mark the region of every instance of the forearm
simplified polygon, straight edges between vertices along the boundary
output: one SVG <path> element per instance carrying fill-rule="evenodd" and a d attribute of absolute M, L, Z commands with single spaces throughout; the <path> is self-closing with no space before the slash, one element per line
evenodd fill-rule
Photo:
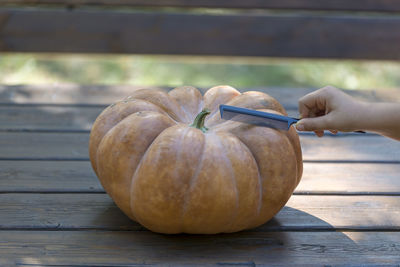
<path fill-rule="evenodd" d="M 358 127 L 362 130 L 373 132 L 395 139 L 400 141 L 400 104 L 396 103 L 363 103 L 362 113 L 362 120 L 360 120 Z"/>

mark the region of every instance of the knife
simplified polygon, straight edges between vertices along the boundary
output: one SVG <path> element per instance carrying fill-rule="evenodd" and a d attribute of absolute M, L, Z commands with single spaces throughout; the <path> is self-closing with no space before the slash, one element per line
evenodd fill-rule
<path fill-rule="evenodd" d="M 227 105 L 221 105 L 219 106 L 221 117 L 222 119 L 229 120 L 239 121 L 245 123 L 261 126 L 284 130 L 289 130 L 290 126 L 301 119 L 284 116 L 272 113 L 265 112 L 244 108 Z"/>

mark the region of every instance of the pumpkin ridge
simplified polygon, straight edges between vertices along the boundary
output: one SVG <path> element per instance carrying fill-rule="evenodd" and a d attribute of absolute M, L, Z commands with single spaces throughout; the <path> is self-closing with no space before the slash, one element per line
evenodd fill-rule
<path fill-rule="evenodd" d="M 246 143 L 239 137 L 228 131 L 228 135 L 229 134 L 236 138 L 244 147 L 249 153 L 253 159 L 256 164 L 255 165 L 257 169 L 257 175 L 259 183 L 259 188 L 260 192 L 259 195 L 259 199 L 257 207 L 257 211 L 256 215 L 259 216 L 260 214 L 263 203 L 262 198 L 263 200 L 263 181 L 262 181 L 259 167 L 259 163 L 254 156 L 253 152 L 252 151 Z M 251 225 L 253 225 L 253 223 L 251 220 L 248 225 L 245 229 L 251 228 Z M 258 217 L 255 217 L 254 220 L 255 222 Z"/>
<path fill-rule="evenodd" d="M 302 155 L 301 151 L 299 154 L 294 148 L 294 150 L 296 157 L 296 169 L 297 175 L 296 188 L 299 183 L 301 179 L 303 171 L 303 167 L 301 163 L 300 165 L 299 162 L 302 162 Z M 293 132 L 292 127 L 290 127 L 290 129 L 286 132 L 286 136 L 290 142 L 293 147 L 300 147 L 301 150 L 301 148 L 300 141 L 298 135 L 297 136 L 292 133 L 296 132 L 296 134 L 298 133 L 294 130 Z"/>
<path fill-rule="evenodd" d="M 186 116 L 190 122 L 190 117 L 191 117 L 189 112 L 181 105 L 178 106 L 182 109 L 181 110 L 186 114 Z"/>
<path fill-rule="evenodd" d="M 153 105 L 158 108 L 165 113 L 161 113 L 157 111 L 153 111 L 164 115 L 165 115 L 175 122 L 178 123 L 179 123 L 179 121 L 172 117 L 171 114 L 162 107 L 152 102 L 145 99 L 141 99 L 139 98 L 132 100 L 128 100 L 133 102 L 136 101 L 142 101 L 150 104 Z M 138 111 L 130 114 L 124 118 L 124 119 L 129 116 L 135 113 L 140 112 L 147 111 L 149 110 L 144 110 L 142 111 Z M 122 120 L 116 124 L 116 125 L 121 122 Z M 115 126 L 115 125 L 113 126 L 114 128 Z"/>
<path fill-rule="evenodd" d="M 173 99 L 175 99 L 179 105 L 183 110 L 186 114 L 189 120 L 188 122 L 193 121 L 196 115 L 200 112 L 203 105 L 203 96 L 201 92 L 198 88 L 191 86 L 179 86 L 167 92 Z"/>
<path fill-rule="evenodd" d="M 187 133 L 189 132 L 190 128 L 188 127 L 187 126 L 181 135 L 180 139 L 179 140 L 179 146 L 178 144 L 179 149 L 176 152 L 176 156 L 177 162 L 180 162 L 181 161 L 182 153 L 183 148 L 182 147 L 183 141 Z M 178 171 L 177 168 L 175 168 L 175 176 Z"/>
<path fill-rule="evenodd" d="M 227 225 L 228 233 L 231 226 L 235 223 L 237 216 L 238 218 L 239 198 L 239 194 L 237 186 L 237 182 L 236 179 L 235 174 L 232 169 L 232 164 L 231 160 L 227 157 L 226 152 L 226 150 L 224 146 L 220 136 L 216 133 L 212 135 L 215 136 L 218 141 L 219 147 L 221 152 L 220 154 L 223 158 L 226 163 L 226 164 L 230 166 L 229 171 L 230 169 L 231 178 L 233 182 L 233 188 L 235 189 L 236 201 L 236 206 L 234 210 L 235 212 L 231 217 L 230 223 Z"/>
<path fill-rule="evenodd" d="M 238 140 L 249 152 L 249 153 L 252 157 L 256 163 L 256 165 L 258 176 L 260 192 L 259 203 L 257 210 L 257 215 L 259 215 L 261 211 L 261 209 L 263 202 L 262 203 L 263 192 L 262 188 L 263 183 L 261 177 L 259 166 L 259 163 L 254 156 L 253 152 L 251 150 L 247 144 L 239 137 L 231 133 L 229 134 L 231 134 L 238 139 Z"/>
<path fill-rule="evenodd" d="M 142 110 L 144 111 L 137 111 L 129 114 L 115 124 L 106 131 L 100 140 L 98 147 L 99 147 L 105 136 L 113 129 L 122 122 L 131 116 L 142 113 L 143 112 L 147 112 L 158 113 L 160 114 L 168 117 L 175 122 L 177 123 L 179 123 L 167 114 L 167 112 L 163 113 L 156 111 Z M 148 102 L 156 106 L 158 105 L 153 104 L 154 103 Z M 142 100 L 147 102 L 149 101 L 144 100 Z"/>
<path fill-rule="evenodd" d="M 260 217 L 255 217 L 253 222 L 258 222 L 256 221 L 260 222 L 256 224 L 254 223 L 249 226 L 249 229 L 260 226 L 260 225 L 264 224 L 267 220 L 266 220 L 261 217 L 262 220 L 260 220 Z M 272 216 L 268 220 L 277 214 L 286 204 L 290 196 L 284 200 L 278 207 L 274 209 L 275 211 Z M 256 127 L 259 128 L 264 129 L 273 132 L 271 133 L 277 134 L 277 132 L 281 132 L 281 131 L 274 129 L 266 127 Z M 285 140 L 286 144 L 291 144 L 290 141 L 286 135 L 276 135 L 283 139 L 280 140 Z M 256 153 L 252 153 L 257 163 L 257 167 L 259 168 L 263 165 L 257 160 Z M 262 191 L 262 197 L 269 197 L 269 195 L 267 191 L 266 192 Z M 295 155 L 294 149 L 291 145 L 287 148 L 293 152 L 292 154 Z M 272 177 L 273 179 L 273 176 L 266 177 L 265 184 L 269 185 L 269 183 L 268 179 Z M 295 185 L 293 188 L 288 191 L 292 192 L 290 195 L 292 194 L 295 188 Z M 270 189 L 274 187 L 268 186 L 270 187 L 266 187 L 266 190 L 272 190 Z M 296 162 L 294 167 L 297 169 L 297 164 Z M 260 188 L 262 189 L 260 190 L 264 190 L 264 186 Z M 266 202 L 262 202 L 263 206 L 265 203 Z M 261 171 L 259 171 L 260 175 L 261 177 Z M 242 143 L 246 144 L 246 141 Z M 278 195 L 282 197 L 282 194 Z M 269 206 L 267 202 L 266 206 Z M 264 207 L 262 206 L 261 206 L 262 209 Z M 251 148 L 250 151 L 252 151 Z M 262 158 L 259 159 L 262 160 Z M 261 181 L 263 181 L 262 178 Z M 264 183 L 261 184 L 264 185 Z"/>
<path fill-rule="evenodd" d="M 139 161 L 133 174 L 131 175 L 132 179 L 130 179 L 130 187 L 129 192 L 130 190 L 130 196 L 132 196 L 134 182 L 137 177 L 136 177 L 139 170 L 143 162 L 147 155 L 149 150 L 162 133 L 171 127 L 177 126 L 175 125 L 172 126 L 170 126 L 162 130 L 150 143 L 143 154 Z M 131 212 L 136 219 L 137 217 L 132 207 L 132 197 L 130 197 L 130 206 Z"/>
<path fill-rule="evenodd" d="M 171 114 L 164 109 L 158 105 L 145 99 L 135 98 L 131 98 L 129 97 L 128 96 L 127 101 L 124 100 L 119 102 L 125 102 L 125 103 L 130 102 L 136 102 L 141 101 L 152 105 L 156 107 L 162 111 L 165 112 L 160 114 L 162 114 L 167 116 L 172 120 L 178 123 L 178 121 L 171 116 Z M 125 117 L 124 118 L 124 119 L 129 116 L 135 113 L 140 112 L 147 111 L 151 111 L 149 110 L 141 110 L 129 114 Z M 158 111 L 153 111 L 159 113 L 161 112 Z M 120 122 L 119 120 L 116 125 Z M 115 126 L 114 124 L 113 128 Z"/>
<path fill-rule="evenodd" d="M 205 108 L 204 105 L 204 99 L 203 96 L 200 100 L 199 108 L 196 113 L 198 114 L 199 113 Z"/>
<path fill-rule="evenodd" d="M 114 132 L 118 130 L 117 135 L 122 132 L 114 126 L 102 139 L 98 147 L 99 147 L 95 155 L 97 162 L 101 162 L 100 157 L 102 156 L 101 152 L 102 152 L 101 148 L 104 146 L 108 151 L 114 149 L 108 145 L 103 143 L 107 141 L 107 138 L 113 138 Z M 156 128 L 152 128 L 154 138 L 149 144 L 148 146 L 143 149 L 144 153 L 138 153 L 139 156 L 144 154 L 148 149 L 149 147 L 160 133 L 174 125 L 170 120 L 165 121 Z M 114 199 L 117 186 L 122 180 L 106 179 L 112 182 L 107 187 L 103 184 L 104 174 L 99 177 L 99 179 L 100 181 L 107 192 L 116 203 L 119 203 Z M 149 113 L 157 116 L 152 116 L 152 119 L 158 120 L 163 117 L 168 118 L 168 117 L 161 113 L 152 111 L 144 111 L 143 113 Z M 129 119 L 133 120 L 132 117 L 137 116 L 138 111 L 135 113 L 131 114 L 119 122 L 124 124 Z M 124 136 L 130 131 L 124 131 L 122 134 Z M 133 180 L 129 179 L 129 187 L 131 184 Z M 117 124 L 121 129 L 124 125 Z M 136 166 L 138 166 L 142 158 L 141 157 Z M 132 159 L 129 159 L 129 161 L 132 165 Z M 130 138 L 126 140 L 136 140 L 131 138 Z M 129 173 L 126 177 L 130 177 Z M 147 135 L 148 138 L 151 135 Z M 103 179 L 100 178 L 103 175 Z M 146 120 L 147 118 L 141 119 Z M 160 130 L 158 134 L 157 132 Z M 151 140 L 150 138 L 147 139 Z"/>
<path fill-rule="evenodd" d="M 181 105 L 176 101 L 177 102 L 177 106 L 181 109 L 186 116 L 186 117 L 188 120 L 186 121 L 190 122 L 191 118 L 191 113 L 188 111 L 186 109 L 183 105 Z M 173 99 L 169 94 L 168 95 Z M 185 122 L 183 119 L 182 122 Z"/>
<path fill-rule="evenodd" d="M 99 115 L 99 119 L 100 118 L 105 115 L 105 112 L 110 109 L 117 104 L 124 103 L 144 102 L 148 104 L 150 104 L 157 108 L 162 110 L 165 113 L 161 113 L 155 110 L 154 111 L 148 110 L 137 111 L 135 112 L 129 113 L 114 124 L 108 129 L 106 130 L 98 141 L 97 145 L 93 147 L 95 148 L 96 148 L 95 155 L 97 154 L 98 147 L 99 147 L 102 141 L 107 134 L 109 132 L 125 119 L 134 114 L 139 112 L 148 111 L 159 113 L 167 116 L 175 122 L 177 123 L 178 122 L 169 115 L 166 111 L 162 109 L 157 105 L 149 101 L 142 99 L 135 99 L 130 97 L 132 96 L 129 96 L 123 100 L 117 101 L 117 102 L 110 105 Z M 92 161 L 93 170 L 94 169 L 96 173 L 98 168 L 97 165 L 97 156 L 95 156 L 94 165 Z M 92 145 L 90 141 L 91 139 L 90 137 L 89 144 L 89 149 L 90 151 L 93 146 L 93 143 Z M 91 132 L 95 132 L 92 130 L 96 130 L 97 129 L 93 129 L 93 125 L 91 131 Z"/>
<path fill-rule="evenodd" d="M 182 122 L 189 121 L 189 119 L 184 111 L 182 114 L 185 116 L 183 117 L 182 118 L 180 114 L 177 114 L 176 110 L 171 110 L 171 114 L 166 110 L 167 106 L 163 105 L 161 100 L 159 104 L 155 101 L 151 101 L 151 97 L 150 99 L 143 97 L 145 96 L 139 95 L 137 96 L 133 95 L 133 98 L 144 100 L 145 100 L 155 105 L 164 111 L 172 117 L 171 115 L 174 115 L 175 119 L 173 120 Z M 150 89 L 153 92 L 162 94 L 167 98 L 170 103 L 173 103 L 174 109 L 178 109 L 182 111 L 181 107 L 177 101 L 166 92 L 165 91 Z M 146 90 L 148 89 L 143 89 Z"/>
<path fill-rule="evenodd" d="M 218 98 L 215 94 L 210 96 L 210 94 L 214 93 L 214 91 L 218 91 L 223 90 L 221 91 L 227 90 L 236 95 L 233 95 L 229 96 L 229 92 L 225 100 L 219 104 L 224 104 L 241 95 L 241 93 L 233 87 L 225 85 L 221 85 L 223 86 L 215 86 L 211 88 L 206 91 L 203 97 L 204 105 L 203 103 L 203 108 L 207 108 L 210 109 L 211 113 L 206 119 L 206 122 L 212 118 L 213 118 L 215 114 L 220 111 L 219 110 L 218 105 L 214 107 L 215 102 L 217 102 Z M 223 95 L 226 92 L 222 92 Z"/>
<path fill-rule="evenodd" d="M 211 126 L 206 125 L 212 129 L 214 130 L 212 131 L 218 132 L 222 130 L 220 129 L 224 130 L 227 126 L 233 126 L 237 125 L 239 126 L 241 122 L 236 121 L 232 120 L 225 120 Z M 253 125 L 249 125 L 249 126 L 254 127 Z"/>
<path fill-rule="evenodd" d="M 209 115 L 206 120 L 206 122 L 212 119 L 216 116 L 218 116 L 218 114 L 220 111 L 218 106 L 216 109 L 212 110 L 211 111 Z M 235 96 L 225 102 L 221 103 L 222 104 L 228 104 L 234 99 L 242 95 L 242 94 Z M 211 126 L 215 125 L 215 121 L 214 123 L 209 126 Z"/>
<path fill-rule="evenodd" d="M 194 172 L 193 176 L 190 178 L 190 182 L 188 190 L 185 195 L 184 198 L 184 204 L 182 210 L 182 232 L 187 232 L 185 228 L 185 223 L 184 219 L 187 212 L 188 206 L 188 200 L 191 190 L 194 186 L 198 176 L 199 176 L 201 168 L 202 168 L 204 159 L 205 151 L 206 146 L 207 138 L 204 138 L 204 142 L 203 142 L 201 155 L 199 156 L 199 160 L 195 171 Z"/>
<path fill-rule="evenodd" d="M 257 103 L 263 107 L 257 108 L 258 109 L 268 109 L 273 110 L 280 113 L 285 116 L 287 116 L 287 113 L 284 107 L 273 97 L 263 92 L 255 91 L 247 91 L 242 94 L 244 95 L 252 97 L 262 97 L 260 98 L 262 99 L 258 98 L 259 102 Z"/>

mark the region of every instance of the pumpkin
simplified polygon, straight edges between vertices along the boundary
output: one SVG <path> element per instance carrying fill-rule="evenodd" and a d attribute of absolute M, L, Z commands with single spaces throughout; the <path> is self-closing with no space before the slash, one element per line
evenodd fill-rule
<path fill-rule="evenodd" d="M 229 86 L 216 86 L 205 92 L 204 96 L 194 87 L 185 86 L 176 88 L 168 92 L 157 89 L 142 89 L 134 91 L 131 96 L 106 108 L 97 118 L 91 130 L 89 149 L 92 166 L 102 185 L 117 205 L 125 214 L 151 231 L 170 234 L 177 233 L 209 234 L 234 232 L 259 226 L 271 219 L 287 202 L 300 180 L 302 173 L 302 154 L 298 135 L 293 127 L 286 131 L 251 125 L 234 121 L 225 121 L 220 118 L 219 105 L 226 104 L 287 115 L 283 107 L 272 97 L 262 92 L 252 91 L 242 93 Z"/>

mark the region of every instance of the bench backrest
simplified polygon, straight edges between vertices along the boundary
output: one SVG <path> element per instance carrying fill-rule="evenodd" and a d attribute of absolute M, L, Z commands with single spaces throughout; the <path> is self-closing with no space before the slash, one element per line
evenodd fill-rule
<path fill-rule="evenodd" d="M 0 52 L 63 52 L 86 53 L 114 53 L 247 56 L 327 58 L 382 59 L 395 60 L 400 59 L 400 10 L 400 0 L 1 0 L 0 5 Z"/>

